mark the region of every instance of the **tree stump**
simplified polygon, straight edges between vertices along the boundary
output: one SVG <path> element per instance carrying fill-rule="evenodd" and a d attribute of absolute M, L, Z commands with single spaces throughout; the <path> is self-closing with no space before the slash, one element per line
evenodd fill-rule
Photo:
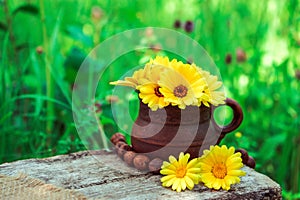
<path fill-rule="evenodd" d="M 168 188 L 162 187 L 160 180 L 161 176 L 150 173 L 138 171 L 137 169 L 130 167 L 113 152 L 109 152 L 102 150 L 98 151 L 86 151 L 74 153 L 67 155 L 62 155 L 41 159 L 28 159 L 0 165 L 0 174 L 11 176 L 16 176 L 21 173 L 35 179 L 41 180 L 47 184 L 51 184 L 57 187 L 74 191 L 81 194 L 89 199 L 177 199 L 210 199 L 227 200 L 239 199 L 251 199 L 255 200 L 262 199 L 281 199 L 281 190 L 280 186 L 268 177 L 255 171 L 246 166 L 242 168 L 248 174 L 242 178 L 239 184 L 233 185 L 229 191 L 220 190 L 216 191 L 206 188 L 202 184 L 196 185 L 192 191 L 188 190 L 178 193 Z M 1 185 L 0 187 L 0 197 L 1 195 Z"/>

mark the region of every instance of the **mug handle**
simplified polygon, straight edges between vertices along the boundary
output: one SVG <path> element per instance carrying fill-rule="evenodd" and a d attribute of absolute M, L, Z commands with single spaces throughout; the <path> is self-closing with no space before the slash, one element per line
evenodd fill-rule
<path fill-rule="evenodd" d="M 233 118 L 231 122 L 228 125 L 224 126 L 219 126 L 215 121 L 213 117 L 211 118 L 213 119 L 212 121 L 215 127 L 219 130 L 221 130 L 221 135 L 219 139 L 220 140 L 228 133 L 238 128 L 241 123 L 243 119 L 243 113 L 241 108 L 239 104 L 234 100 L 230 98 L 226 98 L 224 106 L 225 105 L 226 105 L 232 108 L 233 112 Z M 212 116 L 214 112 L 214 111 L 218 106 L 217 107 L 213 106 L 212 109 Z M 224 105 L 219 105 L 222 106 Z"/>

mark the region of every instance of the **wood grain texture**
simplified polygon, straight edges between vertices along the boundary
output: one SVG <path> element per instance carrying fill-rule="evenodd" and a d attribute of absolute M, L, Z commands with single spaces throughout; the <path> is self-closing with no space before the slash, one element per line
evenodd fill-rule
<path fill-rule="evenodd" d="M 85 151 L 66 155 L 62 155 L 41 159 L 28 159 L 0 165 L 0 174 L 11 175 L 17 175 L 23 173 L 27 175 L 41 180 L 47 183 L 68 189 L 73 189 L 92 199 L 182 199 L 205 199 L 221 199 L 225 200 L 242 199 L 281 199 L 281 189 L 279 185 L 266 176 L 255 171 L 247 167 L 242 168 L 248 174 L 241 178 L 241 184 L 233 185 L 230 191 L 214 191 L 207 188 L 202 185 L 198 185 L 191 191 L 187 190 L 180 193 L 171 190 L 171 189 L 162 187 L 160 181 L 161 176 L 139 171 L 126 165 L 114 152 L 100 151 Z"/>

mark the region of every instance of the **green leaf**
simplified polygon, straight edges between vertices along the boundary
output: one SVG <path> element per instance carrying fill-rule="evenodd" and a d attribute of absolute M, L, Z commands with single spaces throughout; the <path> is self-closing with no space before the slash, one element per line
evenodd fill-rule
<path fill-rule="evenodd" d="M 299 199 L 300 197 L 300 193 L 293 193 L 289 191 L 287 191 L 283 189 L 282 194 L 282 196 L 286 199 Z"/>
<path fill-rule="evenodd" d="M 103 115 L 100 116 L 101 123 L 105 125 L 110 124 L 114 125 L 115 124 L 114 120 L 113 120 L 110 118 Z"/>
<path fill-rule="evenodd" d="M 12 15 L 15 15 L 20 12 L 26 13 L 34 15 L 38 15 L 39 14 L 39 10 L 38 7 L 35 6 L 30 4 L 28 4 L 20 6 L 13 11 Z"/>
<path fill-rule="evenodd" d="M 28 48 L 29 44 L 28 46 L 28 43 L 23 43 L 16 46 L 16 48 L 17 51 L 20 51 L 25 49 Z"/>
<path fill-rule="evenodd" d="M 75 26 L 71 25 L 67 27 L 65 32 L 71 37 L 76 40 L 78 40 L 82 42 L 82 43 L 86 45 L 91 46 L 93 45 L 93 42 L 92 37 L 85 35 L 82 30 L 82 27 L 78 26 Z"/>
<path fill-rule="evenodd" d="M 4 33 L 7 29 L 7 27 L 4 23 L 0 22 L 0 30 L 4 31 Z"/>
<path fill-rule="evenodd" d="M 267 161 L 270 160 L 275 154 L 276 153 L 276 149 L 279 145 L 284 143 L 286 138 L 286 134 L 284 133 L 280 133 L 282 134 L 278 134 L 271 137 L 267 138 L 260 149 L 260 157 L 265 159 L 263 160 Z"/>
<path fill-rule="evenodd" d="M 65 60 L 64 65 L 64 66 L 69 67 L 76 70 L 77 73 L 77 71 L 86 57 L 87 55 L 80 49 L 76 47 L 73 47 L 68 54 Z"/>
<path fill-rule="evenodd" d="M 7 113 L 2 116 L 1 116 L 0 120 L 0 124 L 1 124 L 8 118 L 12 116 L 12 111 L 11 111 Z"/>
<path fill-rule="evenodd" d="M 46 101 L 49 101 L 57 104 L 58 105 L 59 105 L 69 110 L 71 110 L 71 109 L 70 105 L 64 103 L 64 102 L 51 98 L 47 96 L 43 96 L 38 94 L 26 94 L 18 96 L 17 96 L 9 100 L 11 101 L 15 101 L 19 99 L 38 99 Z"/>

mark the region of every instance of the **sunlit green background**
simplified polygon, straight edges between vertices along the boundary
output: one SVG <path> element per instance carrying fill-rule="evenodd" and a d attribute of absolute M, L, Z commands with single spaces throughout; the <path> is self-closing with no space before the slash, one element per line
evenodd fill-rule
<path fill-rule="evenodd" d="M 256 170 L 269 176 L 282 186 L 284 199 L 293 199 L 300 198 L 300 115 L 300 2 L 296 0 L 269 0 L 212 1 L 196 0 L 178 1 L 143 0 L 135 1 L 125 0 L 121 1 L 95 0 L 88 1 L 66 0 L 57 1 L 44 0 L 0 0 L 0 7 L 0 163 L 33 157 L 44 157 L 84 150 L 84 141 L 80 140 L 74 125 L 71 109 L 71 94 L 76 73 L 86 55 L 98 44 L 113 35 L 129 29 L 152 26 L 173 29 L 189 36 L 199 42 L 207 51 L 216 63 L 222 76 L 227 96 L 237 100 L 243 109 L 245 117 L 241 127 L 227 136 L 223 143 L 246 149 L 257 162 Z M 115 62 L 105 76 L 108 81 L 116 80 L 138 62 L 143 63 L 157 54 L 163 54 L 158 43 L 151 41 L 151 30 L 140 42 L 148 42 L 151 48 L 142 52 L 132 52 L 132 61 L 130 54 L 121 60 Z M 110 102 L 118 103 L 122 101 L 110 95 L 112 87 L 107 84 L 98 93 L 94 102 L 100 120 L 107 135 L 111 135 L 118 130 L 113 120 L 110 109 Z"/>

